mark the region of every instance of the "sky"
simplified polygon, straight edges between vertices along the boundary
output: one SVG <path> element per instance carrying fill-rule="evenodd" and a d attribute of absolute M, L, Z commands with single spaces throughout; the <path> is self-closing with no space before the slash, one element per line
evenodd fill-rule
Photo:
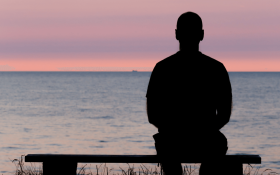
<path fill-rule="evenodd" d="M 189 11 L 195 12 L 202 18 L 205 35 L 200 44 L 200 51 L 205 54 L 223 63 L 228 71 L 280 71 L 280 0 L 236 0 L 232 1 L 218 0 L 98 0 L 49 0 L 45 1 L 31 0 L 0 0 L 0 71 L 75 71 L 80 70 L 89 71 L 111 69 L 115 69 L 127 71 L 135 70 L 151 71 L 157 62 L 179 51 L 179 44 L 175 37 L 176 21 L 182 13 Z"/>

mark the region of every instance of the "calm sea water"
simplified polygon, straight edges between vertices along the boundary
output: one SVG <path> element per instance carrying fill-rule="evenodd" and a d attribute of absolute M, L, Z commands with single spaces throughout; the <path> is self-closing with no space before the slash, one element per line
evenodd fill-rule
<path fill-rule="evenodd" d="M 12 174 L 16 169 L 11 160 L 18 158 L 22 155 L 42 153 L 75 154 L 156 154 L 152 135 L 157 133 L 157 129 L 152 125 L 148 123 L 146 111 L 146 92 L 151 72 L 0 72 L 0 137 L 1 141 L 0 148 L 0 174 Z M 233 109 L 231 121 L 221 130 L 228 139 L 229 149 L 227 154 L 259 154 L 262 158 L 262 168 L 270 168 L 278 172 L 280 172 L 280 73 L 273 73 L 249 72 L 245 73 L 229 72 L 233 93 Z M 109 168 L 119 169 L 119 166 L 125 169 L 128 164 L 110 164 Z"/>

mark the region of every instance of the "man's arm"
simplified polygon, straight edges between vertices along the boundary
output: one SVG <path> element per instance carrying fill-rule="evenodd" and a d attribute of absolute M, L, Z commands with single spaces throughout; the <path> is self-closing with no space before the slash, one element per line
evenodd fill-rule
<path fill-rule="evenodd" d="M 219 81 L 218 85 L 217 106 L 217 117 L 218 123 L 217 121 L 217 126 L 219 130 L 225 125 L 229 122 L 232 111 L 232 92 L 231 85 L 228 73 L 223 65 L 222 69 L 223 69 L 218 80 Z"/>
<path fill-rule="evenodd" d="M 162 75 L 162 71 L 157 62 L 152 72 L 148 86 L 146 97 L 146 109 L 149 123 L 150 123 L 156 127 L 157 128 L 159 128 L 160 118 L 162 112 L 161 103 L 162 100 L 161 97 L 163 94 L 162 90 L 161 92 L 162 82 L 164 75 Z"/>
<path fill-rule="evenodd" d="M 152 106 L 153 102 L 152 104 L 152 100 L 151 98 L 147 98 L 146 101 L 146 110 L 148 118 L 149 123 L 153 124 L 157 129 L 159 126 L 159 122 L 156 118 L 156 115 L 160 115 L 156 113 L 157 110 L 153 108 L 157 105 Z"/>
<path fill-rule="evenodd" d="M 230 103 L 228 102 L 224 103 L 224 105 L 221 105 L 217 110 L 217 117 L 218 123 L 217 121 L 217 126 L 219 130 L 223 127 L 229 122 L 232 110 L 232 99 L 230 99 Z"/>

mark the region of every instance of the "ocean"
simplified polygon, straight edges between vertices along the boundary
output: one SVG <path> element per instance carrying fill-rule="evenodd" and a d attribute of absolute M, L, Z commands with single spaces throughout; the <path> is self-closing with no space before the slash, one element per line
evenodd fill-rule
<path fill-rule="evenodd" d="M 157 130 L 153 125 L 149 124 L 146 111 L 146 92 L 151 72 L 0 72 L 0 139 L 0 174 L 12 174 L 17 169 L 11 160 L 18 159 L 21 155 L 34 154 L 121 154 L 125 155 L 132 154 L 137 155 L 141 154 L 152 155 L 156 154 L 153 137 Z M 233 97 L 233 109 L 230 121 L 221 131 L 228 139 L 228 155 L 239 154 L 259 154 L 262 158 L 262 165 L 257 165 L 262 169 L 271 169 L 280 173 L 280 72 L 229 72 Z M 108 167 L 119 171 L 119 167 L 126 169 L 128 164 L 107 164 Z M 91 166 L 93 172 L 95 166 Z M 155 163 L 150 165 L 154 167 Z"/>

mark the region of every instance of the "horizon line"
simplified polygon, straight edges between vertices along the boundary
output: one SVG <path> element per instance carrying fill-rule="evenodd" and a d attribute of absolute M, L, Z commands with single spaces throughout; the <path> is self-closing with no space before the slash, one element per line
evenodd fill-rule
<path fill-rule="evenodd" d="M 132 71 L 14 71 L 4 70 L 0 70 L 0 72 L 134 72 Z M 226 71 L 229 72 L 264 72 L 262 73 L 269 72 L 280 72 L 280 71 Z M 136 69 L 136 72 L 153 72 L 151 71 L 137 71 Z"/>

